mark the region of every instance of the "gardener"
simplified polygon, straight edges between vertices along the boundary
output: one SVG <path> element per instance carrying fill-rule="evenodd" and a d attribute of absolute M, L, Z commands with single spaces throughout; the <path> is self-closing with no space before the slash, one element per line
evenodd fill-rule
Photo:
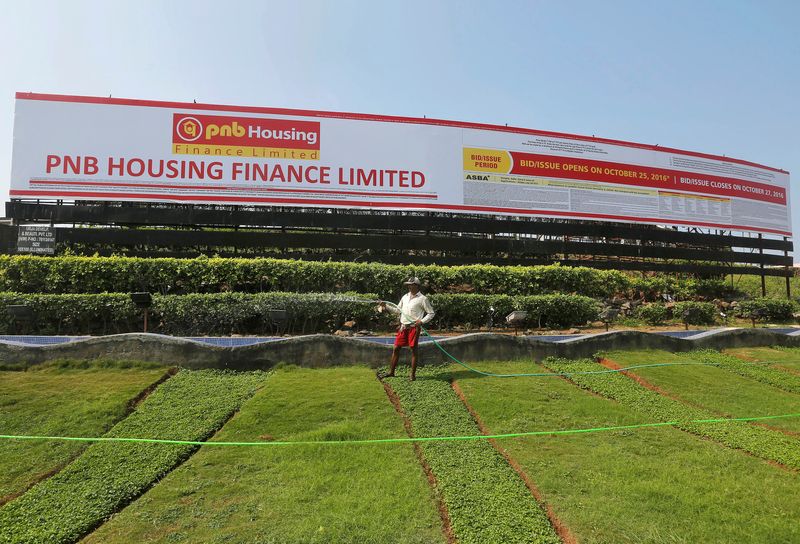
<path fill-rule="evenodd" d="M 401 348 L 405 346 L 409 347 L 411 351 L 411 372 L 410 379 L 414 382 L 418 358 L 417 347 L 422 324 L 428 323 L 435 315 L 434 309 L 425 295 L 420 292 L 420 281 L 416 276 L 403 283 L 408 287 L 408 293 L 403 296 L 396 308 L 391 306 L 390 311 L 400 314 L 400 325 L 395 340 L 390 365 L 390 370 L 386 377 L 393 377 L 399 359 Z M 383 311 L 388 307 L 382 301 L 380 306 Z"/>

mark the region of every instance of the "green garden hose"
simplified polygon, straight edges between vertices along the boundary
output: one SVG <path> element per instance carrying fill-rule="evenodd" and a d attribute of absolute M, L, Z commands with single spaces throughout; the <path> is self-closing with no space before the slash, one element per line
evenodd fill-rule
<path fill-rule="evenodd" d="M 627 425 L 573 429 L 534 431 L 486 435 L 443 436 L 342 440 L 234 442 L 220 441 L 197 441 L 120 437 L 79 437 L 24 435 L 0 435 L 0 439 L 19 440 L 35 440 L 93 442 L 142 443 L 205 446 L 238 447 L 300 446 L 315 445 L 342 445 L 456 441 L 466 441 L 537 436 L 580 434 L 690 424 L 704 424 L 757 421 L 784 418 L 800 417 L 800 413 L 778 415 L 734 418 L 722 418 L 646 423 Z"/>

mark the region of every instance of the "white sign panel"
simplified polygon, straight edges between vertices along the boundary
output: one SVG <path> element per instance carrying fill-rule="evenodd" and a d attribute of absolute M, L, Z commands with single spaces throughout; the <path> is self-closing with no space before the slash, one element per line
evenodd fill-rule
<path fill-rule="evenodd" d="M 11 198 L 151 201 L 440 211 L 693 226 L 759 232 L 790 236 L 789 175 L 784 171 L 739 160 L 634 143 L 513 128 L 435 120 L 324 112 L 18 93 L 16 105 L 11 188 Z"/>

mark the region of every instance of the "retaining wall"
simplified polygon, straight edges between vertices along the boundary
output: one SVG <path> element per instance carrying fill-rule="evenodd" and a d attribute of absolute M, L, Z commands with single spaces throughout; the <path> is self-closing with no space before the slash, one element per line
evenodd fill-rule
<path fill-rule="evenodd" d="M 62 359 L 86 360 L 105 359 L 148 361 L 189 368 L 268 369 L 282 362 L 307 367 L 325 367 L 341 365 L 361 364 L 376 367 L 387 364 L 392 350 L 390 346 L 359 339 L 320 334 L 289 338 L 240 347 L 220 347 L 187 339 L 151 334 L 134 333 L 89 338 L 63 344 L 32 346 L 0 343 L 0 364 L 27 366 Z M 569 358 L 590 357 L 599 351 L 653 349 L 680 352 L 702 349 L 722 349 L 742 347 L 777 346 L 800 347 L 800 337 L 777 333 L 764 329 L 718 329 L 699 334 L 687 339 L 635 331 L 618 331 L 582 336 L 558 342 L 548 342 L 532 337 L 519 337 L 489 333 L 469 334 L 440 341 L 441 345 L 456 358 L 470 362 L 525 359 L 540 360 L 550 356 Z M 448 362 L 447 356 L 431 342 L 420 344 L 421 364 L 434 364 Z M 404 350 L 404 362 L 409 354 Z"/>

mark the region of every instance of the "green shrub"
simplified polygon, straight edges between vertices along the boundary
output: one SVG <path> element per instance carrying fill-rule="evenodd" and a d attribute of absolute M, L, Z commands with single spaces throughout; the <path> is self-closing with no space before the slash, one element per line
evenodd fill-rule
<path fill-rule="evenodd" d="M 374 311 L 374 305 L 359 301 L 375 299 L 370 295 L 298 293 L 217 293 L 185 295 L 155 295 L 150 309 L 149 332 L 188 336 L 200 335 L 267 334 L 278 332 L 277 324 L 271 323 L 269 311 L 277 309 L 286 310 L 288 319 L 279 331 L 303 333 L 329 332 L 339 327 L 347 320 L 355 320 L 362 326 L 387 323 L 388 316 L 381 316 Z M 34 334 L 63 334 L 74 335 L 136 332 L 142 329 L 142 316 L 127 294 L 109 294 L 29 295 L 14 293 L 0 293 L 0 308 L 13 304 L 25 304 L 31 307 L 35 315 L 33 323 L 15 327 L 7 312 L 0 312 L 0 331 Z"/>
<path fill-rule="evenodd" d="M 606 297 L 629 289 L 630 277 L 621 272 L 597 270 L 583 267 L 470 265 L 466 266 L 408 266 L 373 263 L 323 262 L 272 259 L 233 259 L 200 257 L 195 259 L 65 256 L 60 257 L 0 256 L 0 290 L 27 293 L 90 293 L 146 291 L 165 294 L 284 291 L 289 292 L 374 292 L 383 298 L 396 298 L 402 293 L 402 283 L 409 275 L 415 275 L 425 280 L 429 293 L 469 293 L 523 295 L 554 293 L 573 293 L 594 297 Z"/>
<path fill-rule="evenodd" d="M 149 318 L 149 331 L 180 336 L 255 334 L 332 332 L 349 320 L 354 320 L 359 328 L 390 328 L 393 320 L 391 315 L 375 313 L 374 294 L 289 293 L 273 292 L 269 293 L 220 293 L 177 295 L 154 295 Z M 125 293 L 46 295 L 0 293 L 0 308 L 13 304 L 26 304 L 33 310 L 35 317 L 32 323 L 15 325 L 8 313 L 0 311 L 0 332 L 6 333 L 86 335 L 132 332 L 141 331 L 142 315 Z M 591 298 L 574 295 L 509 296 L 499 295 L 456 295 L 444 294 L 430 296 L 437 313 L 432 326 L 481 326 L 487 323 L 491 307 L 495 309 L 495 321 L 503 323 L 503 317 L 513 310 L 529 311 L 528 326 L 565 327 L 583 324 L 597 317 L 597 303 Z M 270 319 L 270 310 L 285 310 L 287 319 L 280 327 Z"/>
<path fill-rule="evenodd" d="M 147 291 L 164 294 L 279 291 L 286 292 L 374 292 L 384 299 L 398 297 L 402 292 L 402 281 L 412 274 L 424 279 L 429 293 L 469 293 L 519 295 L 570 293 L 599 298 L 623 295 L 655 301 L 665 292 L 680 300 L 696 298 L 724 298 L 738 295 L 724 280 L 715 278 L 706 279 L 680 278 L 672 275 L 652 274 L 642 277 L 617 271 L 555 265 L 543 266 L 506 266 L 484 265 L 452 266 L 412 266 L 369 263 L 300 261 L 269 258 L 219 258 L 199 257 L 194 259 L 72 256 L 46 257 L 18 255 L 0 257 L 0 290 L 27 293 L 91 293 Z"/>
<path fill-rule="evenodd" d="M 528 312 L 528 325 L 533 326 L 555 328 L 564 328 L 584 324 L 598 319 L 600 308 L 596 301 L 587 297 L 575 295 L 551 295 L 538 297 L 518 297 L 515 301 L 520 309 Z"/>
<path fill-rule="evenodd" d="M 629 295 L 635 297 L 641 297 L 648 301 L 659 301 L 662 294 L 669 294 L 676 300 L 689 300 L 697 298 L 708 299 L 736 298 L 742 294 L 736 289 L 731 287 L 724 279 L 710 278 L 682 278 L 661 274 L 655 274 L 647 276 L 631 278 Z"/>
<path fill-rule="evenodd" d="M 717 315 L 717 308 L 713 303 L 705 302 L 697 302 L 687 301 L 676 303 L 673 309 L 673 317 L 688 325 L 711 325 L 715 323 Z"/>
<path fill-rule="evenodd" d="M 767 321 L 773 320 L 778 321 L 784 321 L 791 320 L 795 307 L 791 300 L 783 300 L 764 298 L 741 301 L 736 309 L 737 316 L 753 319 Z"/>
<path fill-rule="evenodd" d="M 670 315 L 669 309 L 664 304 L 656 303 L 651 303 L 637 307 L 636 316 L 640 319 L 651 325 L 658 325 L 663 323 L 669 319 Z"/>
<path fill-rule="evenodd" d="M 128 332 L 141 329 L 141 318 L 135 306 L 126 294 L 98 294 L 84 295 L 74 294 L 50 295 L 7 293 L 0 293 L 0 330 L 7 334 L 12 332 L 34 334 L 99 334 Z M 8 313 L 1 310 L 9 305 L 27 305 L 32 309 L 35 317 L 32 323 L 14 326 Z"/>
<path fill-rule="evenodd" d="M 599 305 L 594 299 L 577 295 L 556 295 L 522 296 L 438 294 L 429 297 L 437 313 L 434 323 L 445 328 L 460 325 L 475 327 L 485 325 L 488 321 L 490 313 L 494 315 L 494 325 L 504 324 L 506 315 L 515 310 L 526 311 L 529 317 L 524 326 L 535 327 L 560 328 L 581 325 L 598 319 Z"/>

